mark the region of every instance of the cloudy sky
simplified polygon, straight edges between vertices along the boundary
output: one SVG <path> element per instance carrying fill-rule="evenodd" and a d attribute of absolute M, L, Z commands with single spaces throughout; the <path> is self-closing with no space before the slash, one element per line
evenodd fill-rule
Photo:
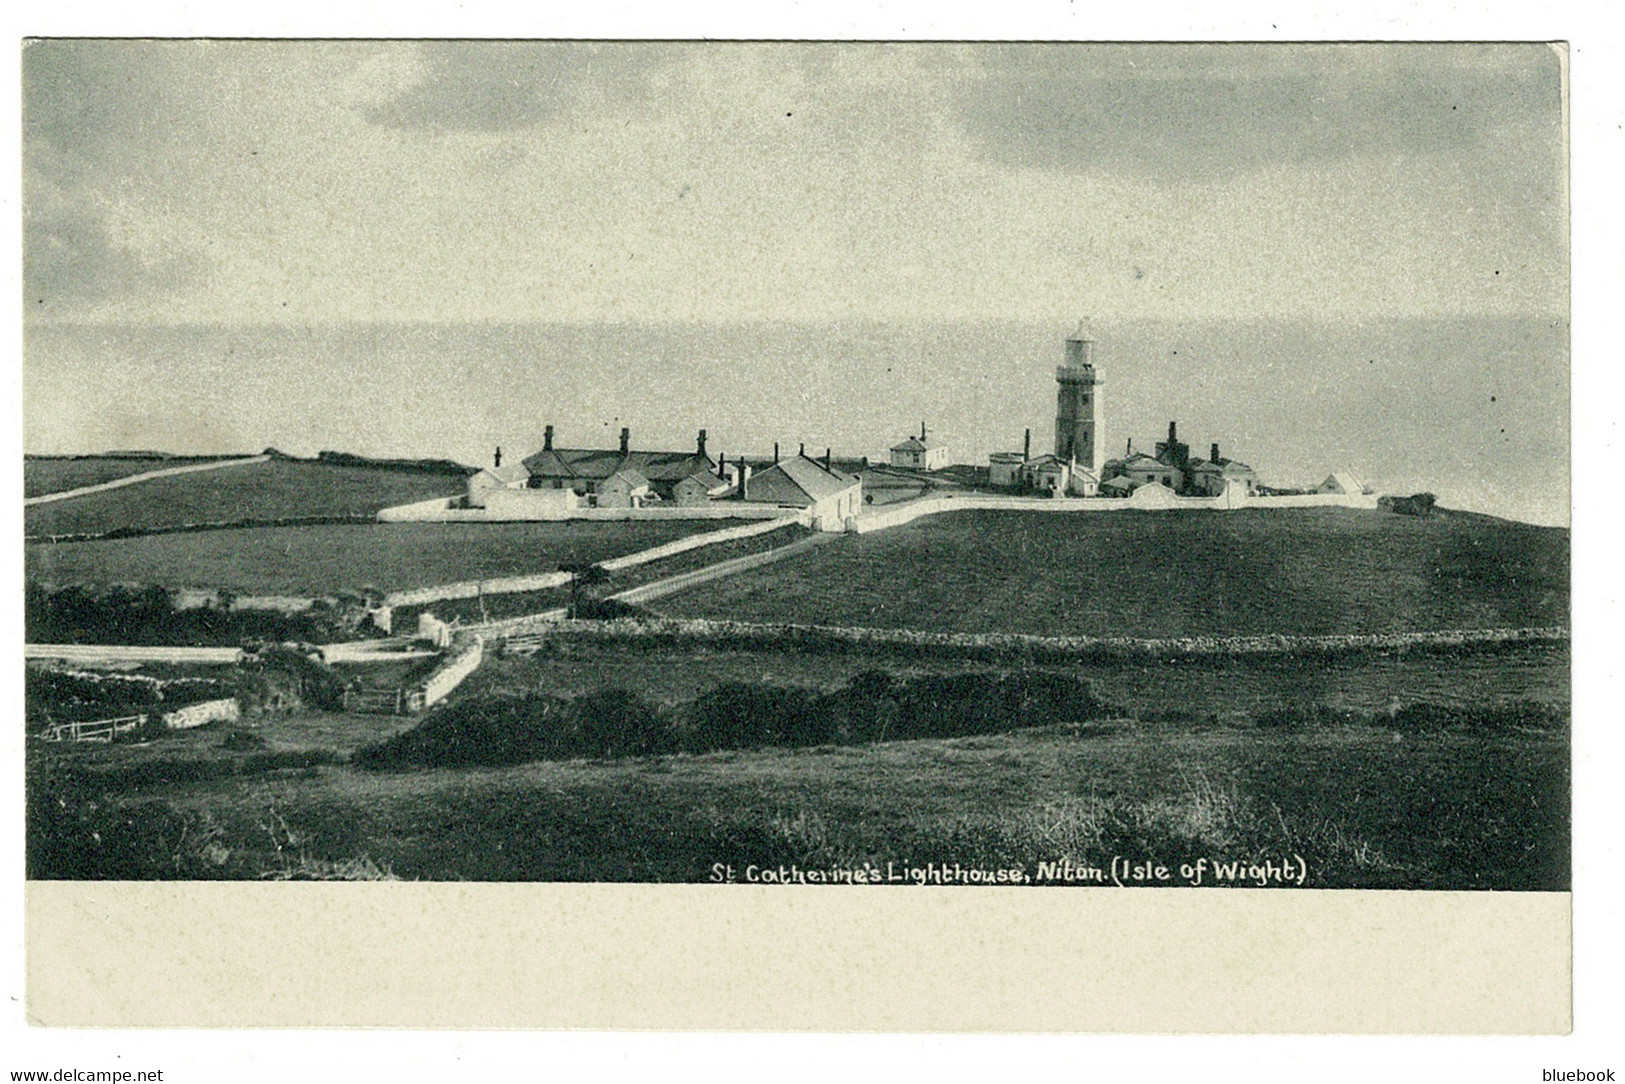
<path fill-rule="evenodd" d="M 1566 313 L 1568 282 L 1559 56 L 1545 46 L 1083 46 L 76 42 L 31 42 L 24 54 L 25 300 L 31 322 L 172 322 L 920 318 L 1048 319 L 1085 310 L 1114 317 L 1556 316 Z"/>

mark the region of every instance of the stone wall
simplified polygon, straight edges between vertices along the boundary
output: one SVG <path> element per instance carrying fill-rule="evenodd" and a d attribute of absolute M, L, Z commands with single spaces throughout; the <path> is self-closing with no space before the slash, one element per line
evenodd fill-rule
<path fill-rule="evenodd" d="M 431 706 L 445 697 L 482 664 L 484 651 L 482 638 L 470 635 L 457 644 L 443 662 L 431 673 L 411 696 L 412 706 L 415 710 Z"/>
<path fill-rule="evenodd" d="M 772 532 L 802 522 L 799 516 L 784 516 L 782 508 L 778 518 L 761 522 L 753 522 L 684 538 L 629 555 L 600 562 L 600 566 L 609 572 L 634 566 L 714 544 Z"/>
<path fill-rule="evenodd" d="M 200 702 L 171 712 L 164 713 L 162 719 L 167 729 L 189 729 L 217 722 L 237 722 L 240 718 L 240 705 L 236 698 L 228 698 Z"/>
<path fill-rule="evenodd" d="M 770 650 L 820 651 L 866 651 L 886 649 L 957 658 L 1068 660 L 1112 658 L 1301 654 L 1322 655 L 1366 651 L 1390 651 L 1515 643 L 1568 642 L 1570 630 L 1560 627 L 1468 629 L 1386 634 L 1201 636 L 1156 639 L 1124 637 L 1055 636 L 1009 633 L 971 633 L 665 618 L 652 620 L 579 621 L 529 628 L 529 638 L 564 636 L 592 640 L 705 642 Z M 512 639 L 521 640 L 525 634 L 516 629 Z"/>
<path fill-rule="evenodd" d="M 518 593 L 543 590 L 567 585 L 572 578 L 570 573 L 556 571 L 527 576 L 497 578 L 480 581 L 464 581 L 390 593 L 382 600 L 386 607 L 395 608 L 428 604 L 439 600 L 478 597 L 481 593 L 488 594 Z"/>

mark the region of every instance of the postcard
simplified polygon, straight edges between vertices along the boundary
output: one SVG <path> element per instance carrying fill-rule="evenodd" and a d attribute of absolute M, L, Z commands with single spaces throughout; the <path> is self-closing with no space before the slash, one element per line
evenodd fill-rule
<path fill-rule="evenodd" d="M 23 392 L 29 1013 L 41 1025 L 530 1027 L 967 1031 L 1565 1032 L 1569 1026 L 1571 815 L 1569 240 L 1566 47 L 1550 43 L 1109 43 L 42 39 L 23 43 Z M 130 937 L 158 914 L 186 915 L 186 937 Z"/>

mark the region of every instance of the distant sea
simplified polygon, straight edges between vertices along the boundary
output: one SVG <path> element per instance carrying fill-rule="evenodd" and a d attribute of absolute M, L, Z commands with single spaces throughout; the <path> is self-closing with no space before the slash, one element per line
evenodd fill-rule
<path fill-rule="evenodd" d="M 547 423 L 563 445 L 611 447 L 626 425 L 637 448 L 687 448 L 703 426 L 713 453 L 764 454 L 776 440 L 787 451 L 877 456 L 924 423 L 960 462 L 983 463 L 991 451 L 1018 450 L 1030 426 L 1035 452 L 1049 451 L 1053 440 L 1054 379 L 1070 323 L 965 322 L 905 324 L 827 321 L 814 323 L 201 326 L 35 325 L 25 330 L 25 450 L 36 455 L 142 449 L 201 454 L 278 448 L 299 455 L 329 449 L 379 456 L 444 457 L 485 465 L 498 445 L 510 459 L 538 449 Z M 1343 468 L 1387 492 L 1432 491 L 1443 505 L 1537 523 L 1567 525 L 1569 513 L 1569 328 L 1559 320 L 1455 318 L 1397 320 L 1095 321 L 1106 450 L 1151 449 L 1173 420 L 1195 455 L 1217 442 L 1224 456 L 1248 462 L 1272 486 L 1308 486 Z"/>

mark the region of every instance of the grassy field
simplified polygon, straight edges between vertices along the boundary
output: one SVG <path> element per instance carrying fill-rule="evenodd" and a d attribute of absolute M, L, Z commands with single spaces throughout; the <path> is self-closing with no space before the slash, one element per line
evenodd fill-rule
<path fill-rule="evenodd" d="M 597 599 L 651 582 L 731 559 L 778 548 L 807 537 L 811 532 L 804 527 L 792 526 L 764 533 L 716 543 L 615 571 L 601 582 L 578 589 L 578 600 Z M 457 619 L 464 623 L 526 616 L 569 605 L 573 596 L 569 586 L 538 591 L 488 595 L 483 599 L 438 600 L 423 606 L 399 607 L 396 612 L 396 621 L 415 621 L 418 613 L 426 609 L 444 620 Z M 703 526 L 695 525 L 695 531 L 701 532 L 726 525 L 713 522 Z"/>
<path fill-rule="evenodd" d="M 1307 860 L 1309 887 L 1559 890 L 1569 886 L 1569 742 L 1551 710 L 1516 714 L 1525 705 L 1568 706 L 1568 646 L 1530 643 L 1491 651 L 1075 666 L 1107 708 L 1059 725 L 971 737 L 527 763 L 504 767 L 362 769 L 350 756 L 413 724 L 411 720 L 312 712 L 262 720 L 245 736 L 212 728 L 162 737 L 145 746 L 29 747 L 29 876 L 162 878 L 369 877 L 487 880 L 703 881 L 715 865 L 854 869 L 941 863 L 1038 873 L 1039 862 L 1107 869 L 1114 859 L 1157 863 Z M 1376 632 L 1568 623 L 1568 533 L 1469 516 L 1409 517 L 1331 509 L 1203 515 L 959 513 L 865 536 L 845 536 L 803 556 L 657 603 L 657 608 L 704 616 L 919 628 L 1125 635 Z M 104 580 L 147 579 L 278 593 L 414 584 L 542 570 L 653 545 L 693 528 L 684 524 L 405 524 L 210 532 L 29 548 L 29 568 Z M 723 726 L 704 695 L 734 681 L 831 691 L 879 665 L 901 676 L 999 670 L 960 662 L 879 662 L 872 657 L 553 642 L 533 657 L 492 658 L 452 699 L 621 689 L 658 705 L 701 705 L 690 716 L 709 735 Z M 1428 726 L 1389 711 L 1402 703 L 1513 710 L 1513 723 Z"/>
<path fill-rule="evenodd" d="M 382 726 L 339 720 L 303 743 L 274 736 L 269 750 L 229 755 L 201 731 L 146 759 L 140 771 L 109 763 L 124 750 L 31 749 L 31 877 L 138 877 L 393 876 L 416 879 L 694 882 L 705 880 L 716 862 L 733 866 L 742 880 L 749 865 L 815 868 L 940 864 L 1038 871 L 1037 863 L 1063 861 L 1104 870 L 1114 858 L 1160 862 L 1306 860 L 1308 887 L 1559 890 L 1568 885 L 1568 745 L 1561 734 L 1401 733 L 1363 725 L 1286 733 L 1246 728 L 1177 729 L 1122 722 L 979 737 L 856 746 L 543 763 L 496 769 L 371 772 L 349 767 L 324 752 L 337 730 Z M 97 761 L 102 781 L 65 783 L 61 773 L 79 759 Z M 182 767 L 209 758 L 208 772 Z"/>
<path fill-rule="evenodd" d="M 1184 636 L 1265 633 L 1328 634 L 1568 624 L 1569 532 L 1457 513 L 1420 518 L 1346 508 L 1175 514 L 1129 512 L 1073 515 L 980 511 L 936 515 L 870 535 L 852 536 L 789 561 L 659 601 L 654 608 L 671 615 L 861 626 L 1070 635 Z"/>
<path fill-rule="evenodd" d="M 61 584 L 133 583 L 230 589 L 237 593 L 316 595 L 371 586 L 387 591 L 481 578 L 493 578 L 554 571 L 564 562 L 601 561 L 716 528 L 713 521 L 612 522 L 574 521 L 557 523 L 379 523 L 219 530 L 54 544 L 31 544 L 26 547 L 26 572 L 29 578 Z"/>
<path fill-rule="evenodd" d="M 420 471 L 345 466 L 275 459 L 264 462 L 153 480 L 128 487 L 25 509 L 25 531 L 28 536 L 97 533 L 126 528 L 149 529 L 198 523 L 310 516 L 370 515 L 385 507 L 458 494 L 464 490 L 463 480 L 451 475 Z"/>
<path fill-rule="evenodd" d="M 66 491 L 157 470 L 194 465 L 214 460 L 182 457 L 165 458 L 86 457 L 63 458 L 24 457 L 24 497 L 31 497 Z"/>

